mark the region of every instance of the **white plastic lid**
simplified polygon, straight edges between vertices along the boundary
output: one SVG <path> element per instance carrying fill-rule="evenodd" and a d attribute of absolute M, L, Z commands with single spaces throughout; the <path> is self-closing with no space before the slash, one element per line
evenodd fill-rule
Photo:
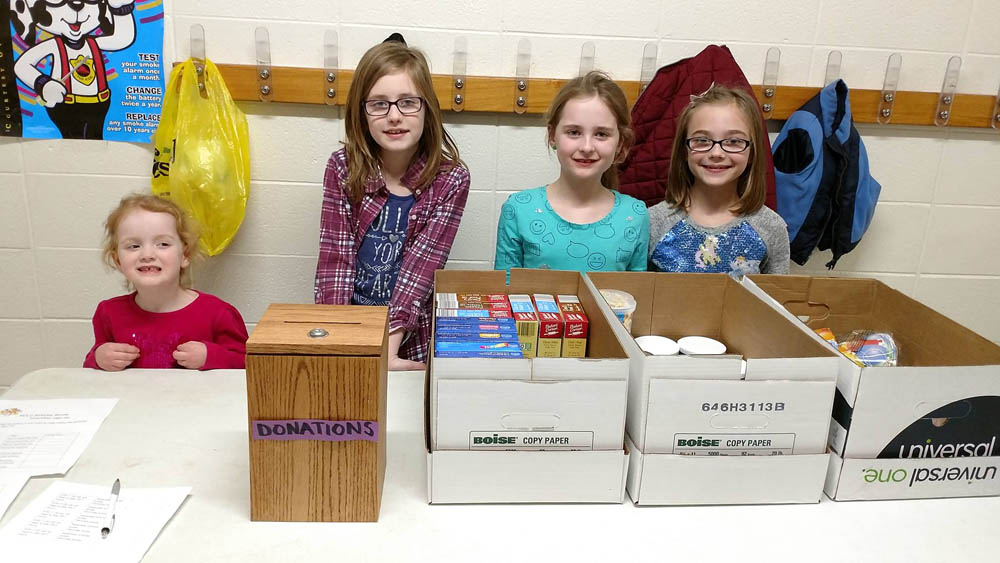
<path fill-rule="evenodd" d="M 643 351 L 653 355 L 676 355 L 679 351 L 679 344 L 670 338 L 654 335 L 648 335 L 635 338 L 636 342 Z"/>
<path fill-rule="evenodd" d="M 680 352 L 689 355 L 711 355 L 724 354 L 728 348 L 722 343 L 713 339 L 701 336 L 689 336 L 681 338 L 678 342 Z"/>

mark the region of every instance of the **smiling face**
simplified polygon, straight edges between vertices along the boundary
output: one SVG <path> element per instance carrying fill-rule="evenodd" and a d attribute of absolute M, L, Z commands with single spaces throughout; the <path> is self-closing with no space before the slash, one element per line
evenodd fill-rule
<path fill-rule="evenodd" d="M 117 245 L 115 260 L 117 267 L 136 290 L 170 287 L 178 287 L 180 283 L 181 270 L 189 265 L 189 258 L 185 255 L 184 246 L 177 231 L 175 218 L 167 213 L 148 211 L 140 208 L 130 212 L 121 219 L 117 229 Z"/>
<path fill-rule="evenodd" d="M 52 21 L 44 25 L 39 21 L 38 28 L 55 35 L 76 41 L 88 35 L 100 26 L 100 6 L 98 2 L 92 0 L 80 2 L 67 2 L 58 6 L 47 5 L 47 9 Z"/>
<path fill-rule="evenodd" d="M 364 111 L 369 133 L 382 151 L 409 158 L 416 153 L 423 132 L 427 103 L 423 103 L 419 111 L 411 114 L 402 114 L 396 105 L 390 106 L 388 114 L 381 116 L 373 116 Z M 376 81 L 364 101 L 377 100 L 395 102 L 403 98 L 422 97 L 419 91 L 406 71 L 398 71 L 383 76 Z"/>
<path fill-rule="evenodd" d="M 575 181 L 600 181 L 601 175 L 614 164 L 620 149 L 620 136 L 616 118 L 601 98 L 595 95 L 587 98 L 573 98 L 564 104 L 558 123 L 549 133 L 550 143 L 555 145 L 561 171 L 561 177 Z"/>
<path fill-rule="evenodd" d="M 745 172 L 753 148 L 749 148 L 742 153 L 730 153 L 723 151 L 721 145 L 716 143 L 711 150 L 704 152 L 687 151 L 687 164 L 693 176 L 693 189 L 728 190 L 736 197 L 739 177 Z M 738 107 L 733 103 L 719 104 L 713 103 L 700 106 L 692 112 L 684 138 L 703 137 L 714 140 L 731 139 L 751 140 L 750 129 Z"/>

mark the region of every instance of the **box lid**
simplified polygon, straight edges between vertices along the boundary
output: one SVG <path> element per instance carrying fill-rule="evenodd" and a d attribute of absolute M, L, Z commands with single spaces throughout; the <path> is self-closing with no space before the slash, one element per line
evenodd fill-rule
<path fill-rule="evenodd" d="M 387 331 L 388 308 L 372 306 L 293 304 L 270 304 L 246 343 L 247 354 L 335 355 L 342 356 L 377 356 L 381 355 Z M 311 337 L 309 332 L 319 328 L 326 332 L 325 336 Z"/>

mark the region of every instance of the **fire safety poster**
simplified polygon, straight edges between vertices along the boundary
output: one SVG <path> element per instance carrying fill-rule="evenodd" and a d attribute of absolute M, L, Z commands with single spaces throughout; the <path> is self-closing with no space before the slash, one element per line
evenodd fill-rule
<path fill-rule="evenodd" d="M 164 91 L 162 51 L 163 39 L 163 0 L 0 0 L 0 135 L 39 138 L 100 139 L 148 143 L 159 121 Z"/>

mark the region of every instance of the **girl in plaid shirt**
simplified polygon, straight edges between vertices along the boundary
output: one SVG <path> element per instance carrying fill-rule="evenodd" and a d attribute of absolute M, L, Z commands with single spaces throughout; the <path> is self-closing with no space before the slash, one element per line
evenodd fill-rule
<path fill-rule="evenodd" d="M 427 62 L 422 53 L 394 40 L 372 47 L 360 60 L 350 86 L 345 116 L 346 144 L 329 158 L 325 174 L 315 295 L 315 303 L 380 305 L 389 307 L 389 370 L 425 369 L 432 312 L 433 272 L 445 265 L 469 194 L 469 172 L 460 159 L 456 145 L 444 129 Z"/>

